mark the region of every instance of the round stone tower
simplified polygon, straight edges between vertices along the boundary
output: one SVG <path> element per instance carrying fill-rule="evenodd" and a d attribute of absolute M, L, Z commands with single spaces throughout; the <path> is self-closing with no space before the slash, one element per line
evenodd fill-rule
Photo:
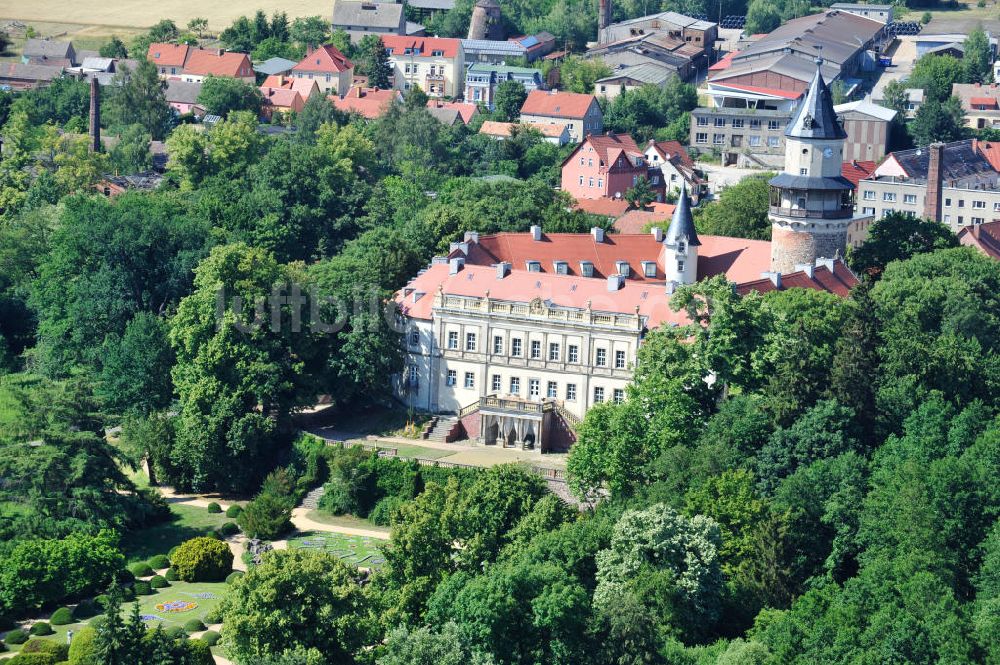
<path fill-rule="evenodd" d="M 498 0 L 477 0 L 472 13 L 468 35 L 468 39 L 491 40 L 500 40 L 504 39 L 500 5 Z"/>
<path fill-rule="evenodd" d="M 769 216 L 772 224 L 771 257 L 771 272 L 792 273 L 805 264 L 814 265 L 817 259 L 843 256 L 846 248 L 847 232 L 854 215 L 853 185 L 841 174 L 846 133 L 840 124 L 833 108 L 832 96 L 821 75 L 822 60 L 817 60 L 817 71 L 803 100 L 785 132 L 786 144 L 784 171 L 771 180 Z"/>

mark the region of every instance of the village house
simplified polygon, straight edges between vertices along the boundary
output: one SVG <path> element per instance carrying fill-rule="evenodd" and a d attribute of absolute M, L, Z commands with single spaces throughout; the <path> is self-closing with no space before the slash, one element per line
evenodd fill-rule
<path fill-rule="evenodd" d="M 67 68 L 75 66 L 77 62 L 77 55 L 72 42 L 34 38 L 28 38 L 22 49 L 21 64 L 28 64 Z"/>
<path fill-rule="evenodd" d="M 161 79 L 177 78 L 189 82 L 200 82 L 209 76 L 229 77 L 239 79 L 251 84 L 255 84 L 256 78 L 249 56 L 243 53 L 229 52 L 219 49 L 208 49 L 165 43 L 151 43 L 147 51 L 147 59 L 156 65 Z"/>
<path fill-rule="evenodd" d="M 628 135 L 610 133 L 606 135 L 590 135 L 567 157 L 562 166 L 561 189 L 577 199 L 612 198 L 623 199 L 626 191 L 636 185 L 640 178 L 647 178 L 656 195 L 656 201 L 663 201 L 664 185 L 660 170 L 651 168 L 644 153 Z"/>
<path fill-rule="evenodd" d="M 331 25 L 332 31 L 344 30 L 349 35 L 352 42 L 358 42 L 367 34 L 406 36 L 408 27 L 402 3 L 349 0 L 334 0 Z"/>
<path fill-rule="evenodd" d="M 403 103 L 402 95 L 396 90 L 383 90 L 376 88 L 353 87 L 344 97 L 328 96 L 328 98 L 338 110 L 347 113 L 356 113 L 370 120 L 380 117 L 386 113 L 392 103 Z"/>
<path fill-rule="evenodd" d="M 463 124 L 468 125 L 475 117 L 479 115 L 479 108 L 475 104 L 460 102 L 454 102 L 444 101 L 440 99 L 429 99 L 426 105 L 428 109 L 433 115 L 437 112 L 448 111 L 447 115 L 440 113 L 438 119 L 450 118 L 452 113 L 457 114 L 457 120 L 460 120 Z"/>
<path fill-rule="evenodd" d="M 1000 88 L 994 83 L 984 85 L 979 83 L 969 84 L 954 83 L 952 87 L 952 95 L 960 100 L 965 116 L 966 125 L 975 129 L 993 128 L 1000 127 Z"/>
<path fill-rule="evenodd" d="M 340 96 L 345 96 L 350 89 L 353 81 L 354 67 L 353 63 L 332 44 L 322 46 L 315 49 L 309 48 L 305 57 L 292 68 L 288 76 L 299 79 L 315 81 L 320 91 L 325 92 L 331 91 Z"/>
<path fill-rule="evenodd" d="M 202 82 L 190 82 L 177 79 L 167 79 L 164 93 L 166 101 L 178 115 L 192 113 L 199 117 L 205 115 L 205 108 L 197 103 L 202 86 Z"/>
<path fill-rule="evenodd" d="M 293 90 L 299 93 L 304 100 L 307 100 L 313 92 L 319 91 L 319 85 L 315 79 L 301 78 L 284 75 L 279 74 L 268 76 L 261 85 L 261 88 L 279 88 Z"/>
<path fill-rule="evenodd" d="M 651 140 L 647 143 L 644 153 L 648 164 L 655 169 L 659 169 L 666 192 L 678 192 L 685 184 L 693 202 L 696 206 L 704 194 L 706 183 L 696 170 L 694 162 L 684 147 L 677 141 L 663 141 L 659 142 Z"/>
<path fill-rule="evenodd" d="M 0 85 L 7 86 L 14 90 L 32 89 L 48 85 L 53 80 L 62 76 L 64 69 L 60 66 L 55 66 L 31 64 L 25 64 L 17 62 L 2 62 L 0 66 Z"/>
<path fill-rule="evenodd" d="M 465 83 L 464 98 L 469 102 L 486 106 L 489 110 L 494 110 L 494 99 L 497 86 L 506 81 L 516 81 L 522 84 L 527 92 L 539 89 L 544 89 L 544 84 L 540 70 L 529 68 L 476 63 L 469 66 L 465 75 Z"/>
<path fill-rule="evenodd" d="M 581 142 L 587 135 L 603 133 L 603 114 L 597 100 L 593 95 L 566 92 L 537 90 L 529 93 L 521 109 L 521 121 L 526 123 L 562 125 L 567 127 L 572 141 L 576 143 Z"/>
<path fill-rule="evenodd" d="M 569 129 L 563 125 L 555 125 L 528 123 L 510 123 L 494 121 L 484 121 L 480 128 L 479 133 L 490 136 L 498 140 L 507 140 L 516 127 L 529 128 L 542 134 L 544 140 L 560 147 L 570 142 Z"/>
<path fill-rule="evenodd" d="M 465 67 L 464 54 L 460 39 L 413 37 L 383 36 L 382 41 L 386 48 L 393 73 L 393 79 L 395 90 L 406 91 L 415 86 L 420 87 L 429 97 L 459 97 L 464 89 L 464 73 Z"/>
<path fill-rule="evenodd" d="M 285 88 L 279 88 L 261 87 L 260 89 L 263 99 L 261 114 L 262 118 L 269 120 L 277 113 L 284 114 L 301 112 L 305 102 L 300 93 L 296 90 Z"/>

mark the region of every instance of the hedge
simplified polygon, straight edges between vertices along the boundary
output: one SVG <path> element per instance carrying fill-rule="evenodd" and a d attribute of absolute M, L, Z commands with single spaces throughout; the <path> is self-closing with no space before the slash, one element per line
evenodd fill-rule
<path fill-rule="evenodd" d="M 55 655 L 46 653 L 20 653 L 10 659 L 5 661 L 5 665 L 56 665 L 58 661 Z"/>
<path fill-rule="evenodd" d="M 222 619 L 223 619 L 221 611 L 218 606 L 210 610 L 205 614 L 204 619 L 205 623 L 209 624 L 213 624 L 222 623 Z"/>
<path fill-rule="evenodd" d="M 232 504 L 225 510 L 226 517 L 234 519 L 238 517 L 242 513 L 243 509 L 240 505 L 236 504 Z"/>
<path fill-rule="evenodd" d="M 185 638 L 186 634 L 182 626 L 172 626 L 164 630 L 164 633 L 169 639 L 174 640 Z"/>
<path fill-rule="evenodd" d="M 158 589 L 165 588 L 170 586 L 168 581 L 163 576 L 157 575 L 150 579 L 149 584 L 152 589 Z"/>
<path fill-rule="evenodd" d="M 35 653 L 52 655 L 57 662 L 65 661 L 68 657 L 69 648 L 67 644 L 46 639 L 35 638 L 28 641 L 22 648 L 21 654 L 31 654 Z"/>
<path fill-rule="evenodd" d="M 221 536 L 226 537 L 236 535 L 239 531 L 239 526 L 234 522 L 228 521 L 219 526 L 218 532 Z"/>
<path fill-rule="evenodd" d="M 243 577 L 244 575 L 243 571 L 234 571 L 227 576 L 225 581 L 230 584 Z"/>
<path fill-rule="evenodd" d="M 154 570 L 161 570 L 167 568 L 171 565 L 168 555 L 159 554 L 150 558 L 147 563 Z"/>
<path fill-rule="evenodd" d="M 22 629 L 18 628 L 7 632 L 4 638 L 4 643 L 9 644 L 18 645 L 23 644 L 28 641 L 29 637 L 28 632 Z"/>
<path fill-rule="evenodd" d="M 221 506 L 216 502 L 210 502 L 207 507 L 207 512 L 210 513 L 215 514 L 223 512 Z"/>
<path fill-rule="evenodd" d="M 137 562 L 128 566 L 128 570 L 137 578 L 142 577 L 148 577 L 153 575 L 154 571 L 150 565 L 146 562 Z"/>
<path fill-rule="evenodd" d="M 150 583 L 145 581 L 136 581 L 133 588 L 134 592 L 137 596 L 143 596 L 150 595 L 154 593 L 152 587 Z"/>
<path fill-rule="evenodd" d="M 67 625 L 75 622 L 72 611 L 66 607 L 61 607 L 54 611 L 50 618 L 49 622 L 53 625 Z"/>
<path fill-rule="evenodd" d="M 87 619 L 94 616 L 99 611 L 93 600 L 85 599 L 78 604 L 73 610 L 73 618 L 77 620 Z"/>
<path fill-rule="evenodd" d="M 171 566 L 164 574 L 164 578 L 169 582 L 179 581 L 179 577 L 175 569 Z"/>
<path fill-rule="evenodd" d="M 197 537 L 182 543 L 172 558 L 173 567 L 181 580 L 192 582 L 215 581 L 223 581 L 232 569 L 233 555 L 229 547 L 226 543 L 206 537 Z"/>
<path fill-rule="evenodd" d="M 191 633 L 198 632 L 206 630 L 206 626 L 199 618 L 194 618 L 187 621 L 184 625 L 184 629 L 187 633 Z"/>
<path fill-rule="evenodd" d="M 199 638 L 200 640 L 210 647 L 215 646 L 218 642 L 220 638 L 220 634 L 216 631 L 208 630 Z"/>
<path fill-rule="evenodd" d="M 51 625 L 47 622 L 42 621 L 32 624 L 28 632 L 33 636 L 43 636 L 52 635 L 54 632 Z"/>

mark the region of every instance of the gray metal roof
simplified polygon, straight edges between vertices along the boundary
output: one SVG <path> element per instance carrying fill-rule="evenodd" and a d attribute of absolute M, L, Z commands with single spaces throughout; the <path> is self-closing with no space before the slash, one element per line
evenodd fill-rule
<path fill-rule="evenodd" d="M 839 122 L 836 112 L 833 107 L 832 95 L 823 79 L 821 72 L 822 61 L 817 61 L 816 71 L 803 100 L 785 131 L 785 136 L 792 138 L 815 139 L 847 139 L 847 134 Z"/>
<path fill-rule="evenodd" d="M 27 40 L 22 50 L 23 57 L 35 58 L 74 59 L 74 52 L 72 42 L 60 41 L 56 41 L 45 39 L 32 38 Z"/>
<path fill-rule="evenodd" d="M 202 87 L 202 82 L 189 82 L 176 79 L 168 79 L 165 93 L 165 97 L 168 102 L 192 104 L 196 103 Z"/>
<path fill-rule="evenodd" d="M 80 66 L 83 70 L 92 70 L 96 71 L 107 72 L 111 70 L 115 62 L 115 58 L 93 57 L 85 57 Z"/>
<path fill-rule="evenodd" d="M 794 51 L 807 55 L 810 59 L 820 55 L 827 61 L 836 64 L 839 68 L 885 27 L 883 23 L 844 11 L 834 10 L 790 20 L 747 48 L 734 58 L 734 64 L 767 53 Z"/>
<path fill-rule="evenodd" d="M 799 176 L 786 173 L 781 173 L 769 181 L 770 185 L 780 188 L 802 190 L 851 190 L 855 187 L 851 182 L 842 176 L 830 177 L 821 177 Z"/>
<path fill-rule="evenodd" d="M 462 46 L 467 56 L 471 54 L 482 53 L 498 53 L 515 57 L 523 56 L 527 50 L 525 46 L 517 42 L 473 39 L 461 39 Z"/>
<path fill-rule="evenodd" d="M 258 64 L 253 67 L 254 71 L 260 73 L 270 76 L 280 74 L 288 71 L 294 67 L 297 63 L 288 59 L 279 57 L 272 57 Z"/>
<path fill-rule="evenodd" d="M 5 79 L 13 79 L 43 81 L 48 81 L 60 77 L 63 71 L 63 67 L 34 64 L 25 64 L 18 62 L 8 62 L 6 63 L 0 63 L 0 80 Z"/>
<path fill-rule="evenodd" d="M 687 185 L 685 180 L 682 186 L 672 218 L 664 238 L 665 244 L 676 245 L 681 239 L 686 239 L 688 245 L 695 246 L 700 246 L 701 244 L 696 231 L 691 210 L 690 199 L 687 193 Z"/>
<path fill-rule="evenodd" d="M 334 26 L 365 26 L 374 28 L 393 29 L 398 29 L 402 23 L 404 5 L 385 2 L 365 2 L 342 0 L 337 0 L 334 4 L 332 22 Z"/>
<path fill-rule="evenodd" d="M 454 8 L 455 0 L 408 0 L 407 4 L 415 9 L 430 10 L 450 10 Z"/>
<path fill-rule="evenodd" d="M 645 63 L 631 66 L 625 66 L 615 71 L 612 75 L 598 80 L 597 83 L 612 81 L 624 78 L 628 78 L 633 79 L 645 84 L 664 85 L 677 71 L 659 63 Z"/>

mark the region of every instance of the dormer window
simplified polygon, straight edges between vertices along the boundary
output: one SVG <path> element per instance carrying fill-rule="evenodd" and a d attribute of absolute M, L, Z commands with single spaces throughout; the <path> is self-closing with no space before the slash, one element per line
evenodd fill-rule
<path fill-rule="evenodd" d="M 568 263 L 565 261 L 554 261 L 554 267 L 556 274 L 564 275 L 568 275 Z"/>
<path fill-rule="evenodd" d="M 643 272 L 644 276 L 648 278 L 654 278 L 656 275 L 656 262 L 652 261 L 642 261 Z"/>
<path fill-rule="evenodd" d="M 528 272 L 541 272 L 541 265 L 539 261 L 532 260 L 528 260 L 526 263 L 526 268 Z"/>
<path fill-rule="evenodd" d="M 630 268 L 628 262 L 619 260 L 620 261 L 616 261 L 616 269 L 618 274 L 628 277 L 630 273 Z"/>
<path fill-rule="evenodd" d="M 593 263 L 589 261 L 581 261 L 580 266 L 581 274 L 585 277 L 593 277 L 594 271 Z"/>
<path fill-rule="evenodd" d="M 687 252 L 686 251 L 686 243 L 684 239 L 682 239 L 678 241 L 677 251 L 681 253 Z"/>

